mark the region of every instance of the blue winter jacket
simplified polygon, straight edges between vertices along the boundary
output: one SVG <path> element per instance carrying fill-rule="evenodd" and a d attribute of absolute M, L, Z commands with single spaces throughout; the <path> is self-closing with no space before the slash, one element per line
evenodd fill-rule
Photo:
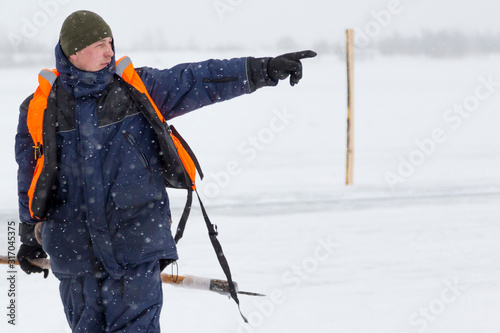
<path fill-rule="evenodd" d="M 114 58 L 109 66 L 98 72 L 80 71 L 69 62 L 58 45 L 56 49 L 56 66 L 60 75 L 53 86 L 51 96 L 56 96 L 51 105 L 57 109 L 56 133 L 57 143 L 57 178 L 47 215 L 42 228 L 43 248 L 51 258 L 52 269 L 57 278 L 62 278 L 95 273 L 98 267 L 103 267 L 115 278 L 119 278 L 127 266 L 162 259 L 178 259 L 170 228 L 171 221 L 168 198 L 161 174 L 162 170 L 156 134 L 124 87 L 124 82 L 116 75 Z M 167 120 L 207 105 L 225 100 L 250 92 L 245 58 L 226 60 L 210 60 L 198 63 L 182 64 L 163 70 L 146 67 L 136 69 L 155 103 Z M 18 182 L 20 220 L 24 225 L 39 222 L 30 218 L 27 193 L 31 183 L 35 165 L 32 140 L 26 124 L 30 95 L 21 106 L 16 142 L 16 159 L 19 165 Z M 35 241 L 24 236 L 25 244 Z"/>

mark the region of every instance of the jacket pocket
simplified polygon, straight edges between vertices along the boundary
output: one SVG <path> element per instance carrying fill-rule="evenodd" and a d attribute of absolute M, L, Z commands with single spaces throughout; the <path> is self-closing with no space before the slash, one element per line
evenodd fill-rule
<path fill-rule="evenodd" d="M 168 199 L 164 185 L 161 181 L 150 182 L 144 178 L 139 181 L 125 185 L 115 186 L 111 191 L 114 208 L 110 213 L 110 232 L 118 263 L 122 265 L 132 265 L 166 256 L 166 252 L 170 251 L 168 255 L 175 255 L 175 246 L 171 234 L 169 223 Z"/>

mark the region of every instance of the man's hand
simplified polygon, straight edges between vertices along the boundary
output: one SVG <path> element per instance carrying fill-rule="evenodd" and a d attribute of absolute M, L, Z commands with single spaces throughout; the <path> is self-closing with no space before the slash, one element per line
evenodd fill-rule
<path fill-rule="evenodd" d="M 47 258 L 47 254 L 43 250 L 41 246 L 37 246 L 22 244 L 19 249 L 17 256 L 20 266 L 23 271 L 28 274 L 35 273 L 44 273 L 44 278 L 47 278 L 49 271 L 48 269 L 43 269 L 35 265 L 31 264 L 30 260 L 43 258 Z"/>
<path fill-rule="evenodd" d="M 318 54 L 316 52 L 309 50 L 305 51 L 290 53 L 278 56 L 270 59 L 268 63 L 268 73 L 269 77 L 275 81 L 286 79 L 290 74 L 290 83 L 292 87 L 299 82 L 302 77 L 302 65 L 300 60 L 306 58 L 311 58 L 316 56 Z"/>

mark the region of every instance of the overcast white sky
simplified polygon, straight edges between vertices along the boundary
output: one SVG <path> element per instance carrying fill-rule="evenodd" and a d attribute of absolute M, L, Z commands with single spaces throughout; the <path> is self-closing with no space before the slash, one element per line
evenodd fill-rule
<path fill-rule="evenodd" d="M 149 0 L 138 1 L 126 0 L 103 1 L 89 0 L 85 1 L 67 0 L 25 0 L 3 2 L 0 16 L 1 44 L 14 45 L 20 37 L 24 43 L 39 43 L 52 47 L 57 41 L 60 27 L 66 16 L 77 9 L 87 9 L 99 13 L 112 27 L 117 45 L 127 49 L 137 44 L 145 47 L 161 40 L 172 46 L 198 45 L 202 47 L 219 45 L 244 44 L 250 47 L 274 44 L 278 40 L 289 37 L 305 48 L 312 47 L 320 40 L 336 42 L 343 39 L 344 28 L 350 27 L 373 34 L 373 39 L 391 35 L 396 31 L 402 34 L 417 34 L 424 29 L 436 30 L 455 29 L 468 33 L 483 32 L 500 33 L 500 2 L 492 0 L 274 0 L 180 0 L 173 1 Z"/>

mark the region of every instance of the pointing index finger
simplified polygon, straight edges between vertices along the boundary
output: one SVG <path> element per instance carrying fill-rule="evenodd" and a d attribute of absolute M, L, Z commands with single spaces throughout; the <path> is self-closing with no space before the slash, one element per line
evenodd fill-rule
<path fill-rule="evenodd" d="M 311 50 L 307 50 L 299 52 L 298 53 L 298 59 L 311 58 L 315 57 L 317 54 L 317 53 Z"/>

